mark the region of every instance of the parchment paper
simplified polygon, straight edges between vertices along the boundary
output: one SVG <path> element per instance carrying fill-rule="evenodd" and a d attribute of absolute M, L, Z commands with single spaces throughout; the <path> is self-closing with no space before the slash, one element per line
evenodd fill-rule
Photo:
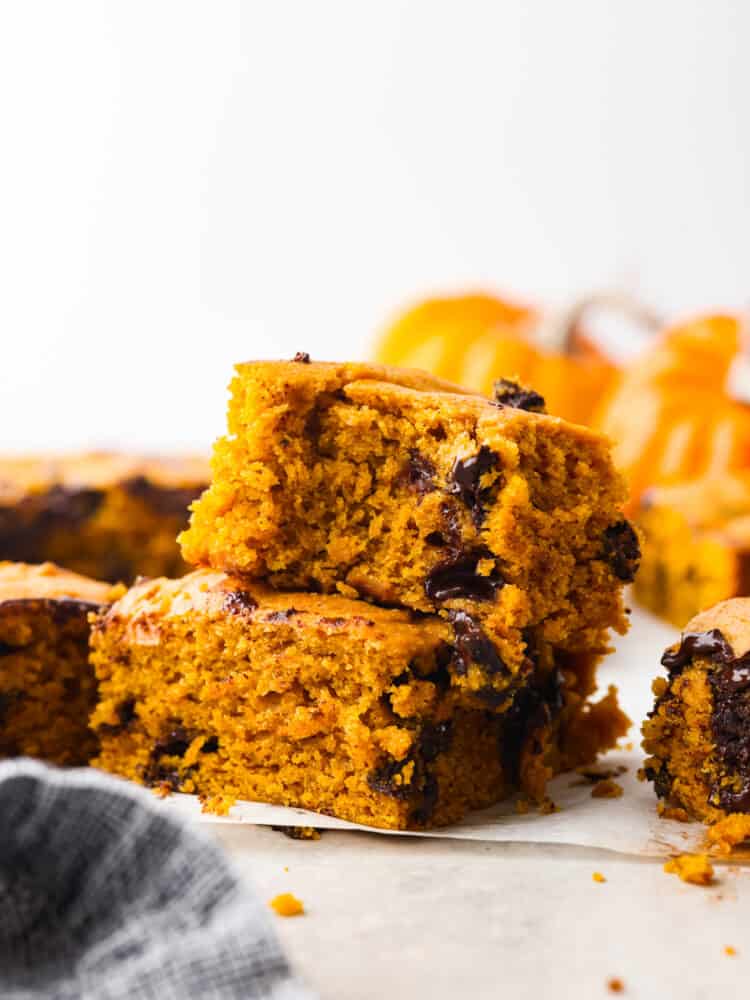
<path fill-rule="evenodd" d="M 651 784 L 639 782 L 636 775 L 644 757 L 640 749 L 640 724 L 652 705 L 651 681 L 661 670 L 659 662 L 663 650 L 679 636 L 676 630 L 664 625 L 644 612 L 634 608 L 629 635 L 616 640 L 617 651 L 609 657 L 599 674 L 602 691 L 610 682 L 618 685 L 622 705 L 634 723 L 623 743 L 633 742 L 633 750 L 618 749 L 601 758 L 601 764 L 610 767 L 622 765 L 628 769 L 615 779 L 625 790 L 619 799 L 593 799 L 590 785 L 575 774 L 560 775 L 550 786 L 550 794 L 560 811 L 546 815 L 533 811 L 519 816 L 511 802 L 474 813 L 457 824 L 426 833 L 393 833 L 342 821 L 330 816 L 295 809 L 250 802 L 237 803 L 225 818 L 203 813 L 195 796 L 175 795 L 166 800 L 166 808 L 177 810 L 202 823 L 313 826 L 317 828 L 373 832 L 383 834 L 491 841 L 562 844 L 592 847 L 645 856 L 661 856 L 699 849 L 706 829 L 700 824 L 661 819 L 656 814 L 656 798 Z"/>

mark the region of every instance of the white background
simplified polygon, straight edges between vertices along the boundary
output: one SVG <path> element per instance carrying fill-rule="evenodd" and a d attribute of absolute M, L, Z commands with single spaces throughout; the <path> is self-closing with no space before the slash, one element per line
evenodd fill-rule
<path fill-rule="evenodd" d="M 750 297 L 750 55 L 750 5 L 739 0 L 427 2 L 103 2 L 0 0 L 0 449 L 106 445 L 152 448 L 206 446 L 222 428 L 226 386 L 233 361 L 310 351 L 317 358 L 365 356 L 374 334 L 396 307 L 428 291 L 486 286 L 555 305 L 590 289 L 624 285 L 672 314 L 696 308 L 743 306 Z"/>

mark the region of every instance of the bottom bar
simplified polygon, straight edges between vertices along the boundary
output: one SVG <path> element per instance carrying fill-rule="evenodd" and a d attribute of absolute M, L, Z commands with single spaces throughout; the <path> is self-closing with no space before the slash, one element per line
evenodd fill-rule
<path fill-rule="evenodd" d="M 589 760 L 623 734 L 628 725 L 612 691 L 596 707 L 584 703 L 596 656 L 583 654 L 555 664 L 550 649 L 535 651 L 527 682 L 503 712 L 475 707 L 452 681 L 453 630 L 443 618 L 381 608 L 336 596 L 278 592 L 206 569 L 179 580 L 153 580 L 136 585 L 99 620 L 92 634 L 92 658 L 100 684 L 100 702 L 91 720 L 102 745 L 95 765 L 152 786 L 200 794 L 208 810 L 223 813 L 239 798 L 295 806 L 382 828 L 415 829 L 455 822 L 471 809 L 491 804 L 515 792 L 541 802 L 550 775 Z"/>

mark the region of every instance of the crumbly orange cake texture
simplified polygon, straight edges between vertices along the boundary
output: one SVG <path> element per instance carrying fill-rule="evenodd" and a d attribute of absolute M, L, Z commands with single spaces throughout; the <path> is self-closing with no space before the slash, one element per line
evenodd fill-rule
<path fill-rule="evenodd" d="M 629 726 L 611 690 L 596 706 L 587 702 L 592 670 L 590 653 L 561 654 L 542 640 L 532 652 L 526 682 L 503 712 L 478 706 L 475 694 L 453 683 L 449 665 L 456 654 L 453 623 L 438 615 L 386 608 L 340 596 L 281 591 L 205 568 L 178 580 L 148 580 L 134 586 L 97 621 L 92 634 L 92 656 L 101 695 L 91 723 L 102 745 L 96 766 L 149 785 L 193 793 L 225 810 L 236 798 L 309 808 L 373 826 L 400 829 L 446 824 L 517 791 L 542 803 L 548 778 L 557 771 L 580 765 L 614 744 Z"/>
<path fill-rule="evenodd" d="M 683 484 L 655 488 L 645 493 L 635 517 L 643 537 L 643 560 L 633 588 L 637 600 L 651 611 L 681 628 L 700 611 L 726 599 L 750 593 L 750 476 L 736 474 L 711 477 Z"/>
<path fill-rule="evenodd" d="M 174 538 L 187 522 L 187 507 L 209 481 L 208 461 L 198 457 L 154 458 L 100 452 L 87 454 L 16 457 L 0 456 L 0 558 L 35 563 L 50 560 L 75 571 L 99 579 L 130 582 L 138 575 L 177 575 L 186 570 Z"/>
<path fill-rule="evenodd" d="M 476 692 L 492 687 L 502 703 L 505 689 L 521 686 L 529 665 L 528 647 L 548 643 L 561 653 L 601 655 L 608 647 L 608 629 L 625 630 L 620 590 L 634 575 L 639 556 L 637 536 L 620 513 L 626 490 L 612 463 L 607 440 L 594 432 L 550 416 L 496 403 L 420 372 L 361 364 L 307 363 L 304 355 L 297 361 L 239 364 L 231 389 L 227 435 L 214 446 L 212 485 L 194 505 L 190 526 L 180 537 L 186 562 L 266 580 L 274 588 L 322 591 L 439 615 L 450 622 L 464 662 L 454 672 L 462 685 Z"/>
<path fill-rule="evenodd" d="M 96 740 L 87 725 L 96 698 L 95 678 L 88 661 L 89 614 L 98 611 L 121 592 L 117 588 L 82 577 L 49 564 L 37 566 L 0 562 L 0 758 L 24 755 L 38 757 L 56 764 L 82 764 L 87 762 L 96 750 Z"/>
<path fill-rule="evenodd" d="M 658 796 L 669 806 L 685 810 L 690 816 L 712 823 L 723 821 L 715 839 L 742 839 L 750 833 L 750 598 L 733 598 L 699 614 L 688 623 L 679 643 L 667 650 L 662 659 L 668 675 L 654 681 L 655 707 L 643 726 L 643 747 L 647 755 L 643 773 L 653 783 Z"/>
<path fill-rule="evenodd" d="M 711 885 L 714 880 L 714 868 L 706 855 L 690 854 L 683 854 L 673 858 L 664 864 L 663 869 L 665 873 L 676 874 L 682 881 L 703 886 Z"/>

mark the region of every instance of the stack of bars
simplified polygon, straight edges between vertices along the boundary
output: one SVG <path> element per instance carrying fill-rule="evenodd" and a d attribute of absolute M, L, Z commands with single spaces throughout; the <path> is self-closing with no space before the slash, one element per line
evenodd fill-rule
<path fill-rule="evenodd" d="M 301 354 L 294 361 L 240 364 L 232 385 L 228 434 L 215 445 L 212 483 L 193 508 L 191 524 L 181 537 L 183 557 L 197 569 L 181 579 L 139 582 L 95 622 L 91 643 L 100 696 L 92 723 L 100 744 L 97 766 L 156 787 L 199 794 L 207 809 L 223 813 L 239 798 L 303 807 L 378 827 L 404 829 L 446 824 L 512 794 L 544 804 L 548 779 L 562 770 L 590 761 L 628 729 L 613 689 L 592 705 L 596 664 L 608 648 L 608 631 L 625 629 L 621 590 L 634 574 L 639 555 L 636 535 L 620 513 L 625 491 L 602 436 L 540 412 L 540 397 L 504 382 L 498 402 L 418 372 L 355 364 L 313 364 Z"/>

